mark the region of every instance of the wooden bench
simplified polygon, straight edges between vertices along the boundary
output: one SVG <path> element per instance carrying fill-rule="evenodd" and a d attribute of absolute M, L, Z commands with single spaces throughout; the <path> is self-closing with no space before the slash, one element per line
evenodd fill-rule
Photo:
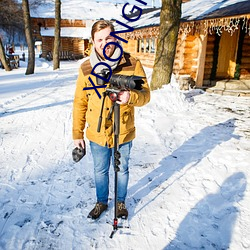
<path fill-rule="evenodd" d="M 11 68 L 16 68 L 16 70 L 19 66 L 20 68 L 20 58 L 18 54 L 10 54 L 6 56 L 10 57 L 9 58 L 9 60 Z"/>
<path fill-rule="evenodd" d="M 59 51 L 59 60 L 75 60 L 74 54 L 72 52 L 68 51 Z M 50 50 L 47 54 L 46 58 L 48 61 L 52 61 L 53 59 L 53 54 Z"/>
<path fill-rule="evenodd" d="M 15 54 L 6 54 L 6 60 L 8 64 L 11 68 L 12 69 L 20 67 L 20 59 L 19 55 Z M 1 62 L 1 66 L 2 70 L 4 68 L 2 63 Z"/>

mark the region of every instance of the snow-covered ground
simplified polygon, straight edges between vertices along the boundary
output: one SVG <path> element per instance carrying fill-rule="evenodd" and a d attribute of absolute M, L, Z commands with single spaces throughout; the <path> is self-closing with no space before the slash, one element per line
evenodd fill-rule
<path fill-rule="evenodd" d="M 179 91 L 174 81 L 160 90 L 152 91 L 151 102 L 147 105 L 136 110 L 137 137 L 134 141 L 130 164 L 130 177 L 127 200 L 129 229 L 123 228 L 119 229 L 113 239 L 108 238 L 111 232 L 114 217 L 113 204 L 113 172 L 111 168 L 110 198 L 109 209 L 98 222 L 91 223 L 85 218 L 95 203 L 95 193 L 91 153 L 87 143 L 87 154 L 78 164 L 72 161 L 71 153 L 74 146 L 71 139 L 72 103 L 77 75 L 81 61 L 61 62 L 61 69 L 53 72 L 51 63 L 37 57 L 35 74 L 25 76 L 25 63 L 21 61 L 21 67 L 8 72 L 0 69 L 0 249 L 7 250 L 30 249 L 84 250 L 95 249 L 158 250 L 185 249 L 250 249 L 250 194 L 249 190 L 250 174 L 250 99 L 207 94 L 199 90 Z M 149 79 L 152 70 L 146 69 Z"/>

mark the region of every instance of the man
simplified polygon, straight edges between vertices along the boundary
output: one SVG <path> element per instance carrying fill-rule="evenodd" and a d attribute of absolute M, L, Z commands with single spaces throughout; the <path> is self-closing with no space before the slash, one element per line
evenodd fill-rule
<path fill-rule="evenodd" d="M 101 65 L 97 66 L 98 63 L 103 62 L 107 63 L 112 69 L 112 74 L 131 75 L 143 76 L 144 83 L 141 90 L 122 90 L 118 95 L 117 103 L 120 104 L 120 120 L 119 151 L 121 154 L 118 176 L 117 213 L 118 218 L 127 218 L 128 214 L 125 204 L 125 199 L 127 194 L 128 178 L 129 177 L 128 164 L 132 142 L 135 137 L 134 116 L 134 106 L 142 106 L 149 102 L 150 98 L 150 91 L 146 80 L 145 73 L 140 62 L 131 57 L 128 53 L 123 53 L 122 57 L 116 61 L 115 58 L 121 57 L 121 50 L 112 43 L 118 43 L 117 39 L 110 35 L 110 32 L 115 31 L 112 22 L 101 20 L 94 23 L 91 33 L 93 44 L 93 49 L 89 59 L 81 65 L 77 81 L 73 107 L 73 138 L 75 146 L 85 148 L 84 135 L 83 131 L 87 122 L 86 136 L 90 142 L 90 146 L 93 157 L 97 202 L 95 206 L 89 213 L 88 218 L 97 219 L 108 207 L 109 183 L 109 173 L 110 163 L 113 158 L 114 146 L 113 121 L 114 115 L 111 113 L 112 108 L 112 102 L 108 96 L 105 100 L 102 117 L 104 118 L 101 124 L 100 132 L 97 132 L 98 123 L 101 109 L 102 101 L 98 96 L 89 79 L 89 76 L 95 85 L 97 85 L 97 79 L 91 73 L 91 69 L 95 67 L 95 73 L 100 74 L 105 66 Z M 103 88 L 97 88 L 101 95 L 107 89 Z M 105 60 L 104 54 L 109 58 L 113 58 L 113 60 Z M 91 89 L 82 90 L 87 87 Z M 107 119 L 111 114 L 111 119 Z M 103 49 L 107 45 L 104 52 Z"/>

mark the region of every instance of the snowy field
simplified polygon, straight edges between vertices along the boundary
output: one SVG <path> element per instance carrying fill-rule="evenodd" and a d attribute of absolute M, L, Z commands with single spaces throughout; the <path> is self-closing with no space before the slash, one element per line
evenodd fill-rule
<path fill-rule="evenodd" d="M 95 204 L 95 193 L 91 153 L 87 143 L 87 155 L 78 164 L 72 161 L 71 153 L 74 146 L 71 138 L 72 104 L 76 79 L 81 61 L 61 62 L 61 70 L 52 71 L 52 63 L 37 58 L 35 74 L 25 76 L 26 65 L 23 61 L 20 68 L 7 72 L 0 69 L 0 250 L 35 249 L 76 250 L 105 249 L 144 250 L 229 249 L 233 250 L 250 249 L 250 186 L 250 98 L 221 96 L 205 93 L 199 90 L 179 91 L 174 80 L 162 89 L 152 92 L 151 103 L 141 108 L 137 108 L 136 117 L 137 137 L 134 141 L 130 163 L 130 177 L 127 201 L 129 215 L 128 222 L 129 228 L 120 228 L 112 239 L 108 238 L 111 232 L 114 217 L 113 204 L 113 172 L 111 168 L 110 198 L 109 209 L 98 222 L 90 223 L 86 217 Z M 150 80 L 151 70 L 145 69 Z"/>

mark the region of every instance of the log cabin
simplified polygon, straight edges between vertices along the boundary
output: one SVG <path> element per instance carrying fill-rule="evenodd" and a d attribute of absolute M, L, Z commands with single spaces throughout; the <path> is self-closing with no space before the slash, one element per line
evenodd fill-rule
<path fill-rule="evenodd" d="M 62 0 L 61 9 L 61 27 L 60 54 L 60 59 L 79 59 L 89 54 L 91 45 L 90 32 L 93 22 L 101 18 L 110 20 L 114 20 L 120 18 L 124 4 L 116 4 L 104 2 L 97 2 L 89 0 L 82 1 L 80 0 L 71 0 L 73 1 Z M 48 1 L 44 4 L 40 5 L 36 8 L 31 10 L 31 21 L 34 41 L 42 42 L 41 47 L 41 57 L 51 60 L 52 56 L 54 40 L 54 28 L 55 20 L 54 15 L 55 5 L 52 1 Z"/>
<path fill-rule="evenodd" d="M 206 88 L 214 86 L 220 80 L 228 81 L 230 79 L 235 79 L 239 80 L 236 85 L 244 81 L 243 85 L 247 85 L 245 89 L 250 90 L 250 1 L 246 0 L 230 1 L 206 1 L 196 0 L 188 1 L 182 2 L 182 16 L 179 31 L 173 70 L 173 72 L 178 78 L 183 77 L 188 77 L 195 86 L 201 88 Z M 160 16 L 160 8 L 145 9 L 140 19 L 130 24 L 134 29 L 134 32 L 124 33 L 120 36 L 128 41 L 128 43 L 123 43 L 124 50 L 129 52 L 141 60 L 144 65 L 148 67 L 153 67 L 157 45 L 157 40 L 159 32 Z"/>
<path fill-rule="evenodd" d="M 60 60 L 73 59 L 81 59 L 86 55 L 89 42 L 89 33 L 90 31 L 88 27 L 89 22 L 91 26 L 91 21 L 61 19 L 61 29 L 60 52 Z M 41 41 L 41 54 L 40 56 L 49 60 L 52 60 L 52 55 L 54 43 L 54 26 L 55 18 L 44 18 L 32 17 L 33 32 L 33 36 L 35 41 Z"/>

